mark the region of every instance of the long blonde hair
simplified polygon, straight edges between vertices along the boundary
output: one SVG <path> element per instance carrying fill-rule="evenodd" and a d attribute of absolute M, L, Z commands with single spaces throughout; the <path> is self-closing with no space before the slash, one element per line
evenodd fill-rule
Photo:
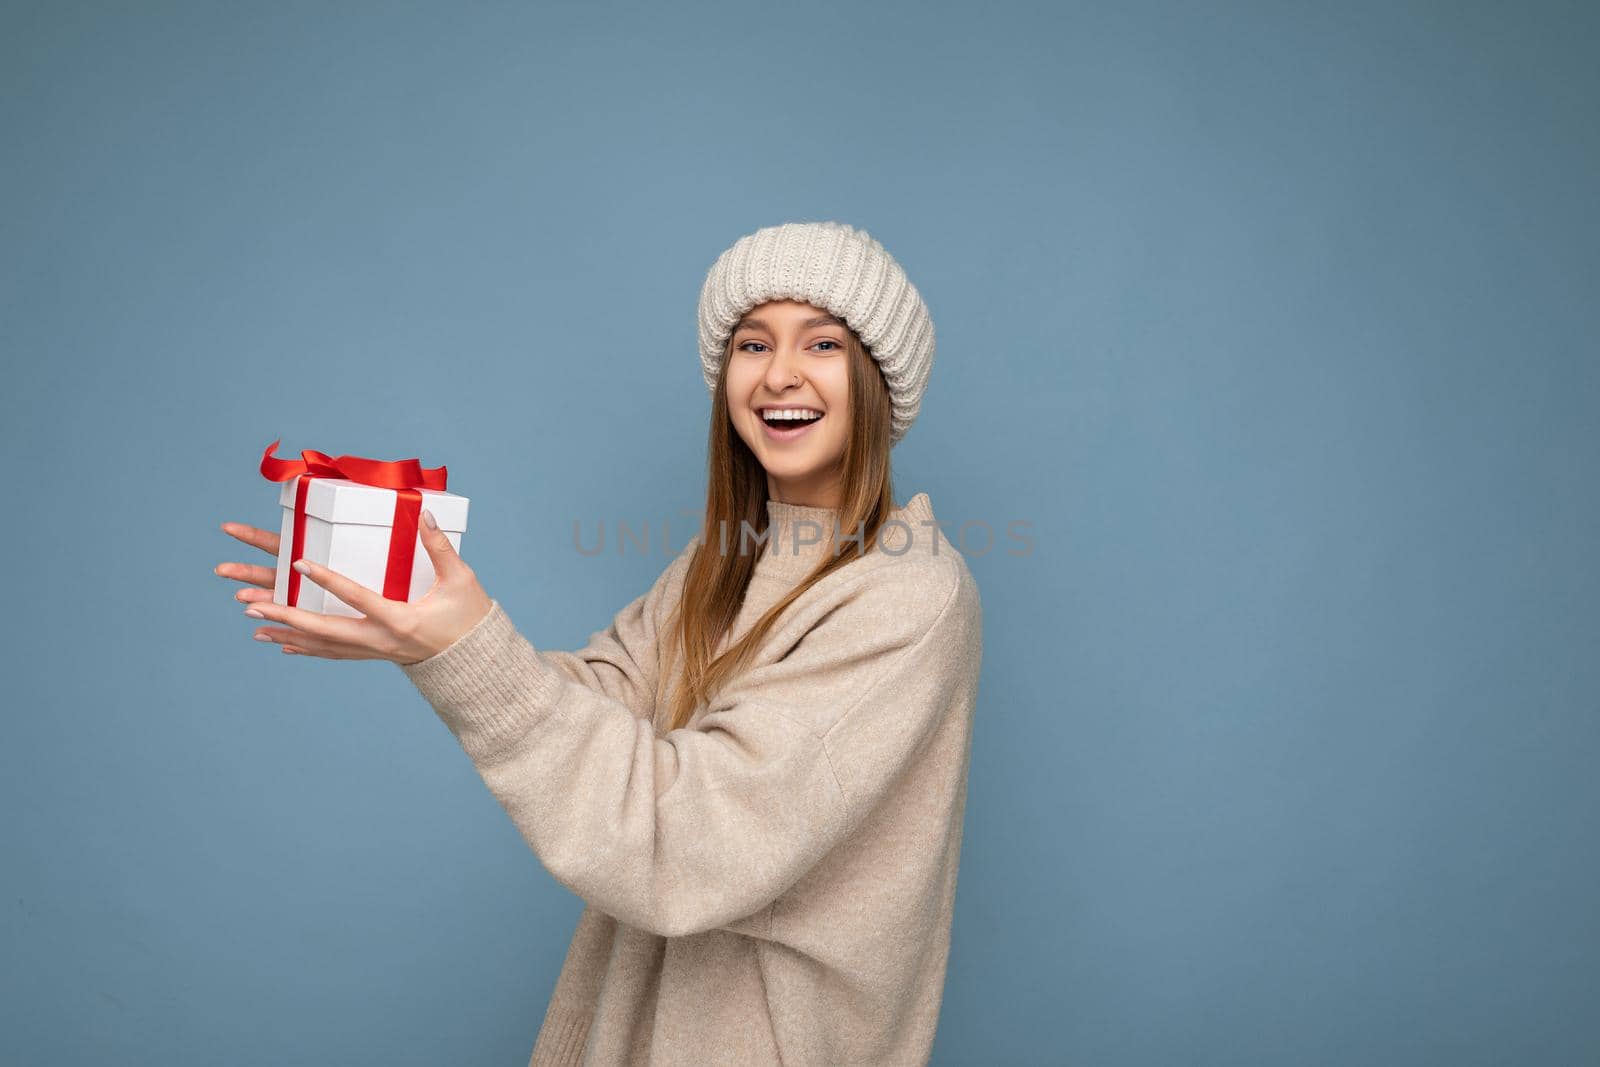
<path fill-rule="evenodd" d="M 684 650 L 683 667 L 668 703 L 666 731 L 686 726 L 699 706 L 745 668 L 783 612 L 812 585 L 873 549 L 879 532 L 894 507 L 890 455 L 891 410 L 889 389 L 878 365 L 853 330 L 846 327 L 850 429 L 841 460 L 841 488 L 837 530 L 824 531 L 825 550 L 818 565 L 762 615 L 737 642 L 713 658 L 716 649 L 736 619 L 756 564 L 756 553 L 745 551 L 744 522 L 755 532 L 754 544 L 764 544 L 767 525 L 767 479 L 765 469 L 733 426 L 726 399 L 726 377 L 733 337 L 725 343 L 712 402 L 708 451 L 708 480 L 705 520 L 683 583 L 683 593 L 665 630 L 668 640 L 663 657 L 664 666 L 673 663 L 675 648 Z M 727 530 L 735 551 L 721 551 L 722 530 Z M 861 530 L 860 540 L 844 540 Z M 832 551 L 836 533 L 840 550 Z"/>

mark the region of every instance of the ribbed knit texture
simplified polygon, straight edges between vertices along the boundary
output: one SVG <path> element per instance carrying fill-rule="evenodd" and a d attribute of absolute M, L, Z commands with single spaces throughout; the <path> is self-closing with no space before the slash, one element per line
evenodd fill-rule
<path fill-rule="evenodd" d="M 703 374 L 709 391 L 714 391 L 723 350 L 738 320 L 747 310 L 769 301 L 793 298 L 836 314 L 854 330 L 881 368 L 891 395 L 891 448 L 902 440 L 918 414 L 935 356 L 934 326 L 922 296 L 884 246 L 864 230 L 834 221 L 786 223 L 761 229 L 738 240 L 718 257 L 703 283 L 698 310 L 698 332 Z"/>
<path fill-rule="evenodd" d="M 458 740 L 488 787 L 552 877 L 586 901 L 529 1061 L 535 1067 L 626 1065 L 924 1065 L 930 1056 L 946 973 L 982 642 L 979 592 L 963 558 L 937 528 L 926 493 L 898 508 L 879 547 L 819 583 L 786 612 L 750 667 L 680 729 L 662 733 L 664 683 L 682 663 L 662 664 L 658 637 L 679 595 L 694 542 L 582 649 L 571 652 L 534 649 L 497 601 L 473 629 L 432 658 L 402 668 Z M 835 510 L 768 501 L 769 536 L 726 647 L 830 549 Z"/>

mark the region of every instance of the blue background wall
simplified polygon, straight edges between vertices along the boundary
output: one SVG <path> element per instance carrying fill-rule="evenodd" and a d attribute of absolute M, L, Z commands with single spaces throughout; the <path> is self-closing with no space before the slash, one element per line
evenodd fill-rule
<path fill-rule="evenodd" d="M 511 1064 L 527 1057 L 581 903 L 548 877 L 431 711 L 393 665 L 295 659 L 257 642 L 215 563 L 244 557 L 219 522 L 275 523 L 275 489 L 255 471 L 265 444 L 449 464 L 453 489 L 473 498 L 465 555 L 535 644 L 575 648 L 656 576 L 664 554 L 579 555 L 571 522 L 658 523 L 702 505 L 706 400 L 695 351 L 694 302 L 714 256 L 744 232 L 787 219 L 840 218 L 883 239 L 924 293 L 938 324 L 938 359 L 920 421 L 895 453 L 897 500 L 925 490 L 944 520 L 1031 524 L 1032 554 L 968 551 L 985 603 L 986 649 L 952 954 L 936 1064 L 1565 1064 L 1600 1061 L 1596 609 L 1600 123 L 1595 8 L 1581 4 L 1027 5 L 208 5 L 5 3 L 0 21 L 0 340 L 4 356 L 5 714 L 0 719 L 0 1030 L 8 1063 Z"/>

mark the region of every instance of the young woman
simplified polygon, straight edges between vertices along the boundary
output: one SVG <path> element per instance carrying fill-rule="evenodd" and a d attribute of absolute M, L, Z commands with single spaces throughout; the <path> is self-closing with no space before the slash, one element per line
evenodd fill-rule
<path fill-rule="evenodd" d="M 364 618 L 330 617 L 273 604 L 271 568 L 224 563 L 217 572 L 246 582 L 247 614 L 284 624 L 256 633 L 289 652 L 328 658 L 385 658 L 397 663 L 452 732 L 546 869 L 586 902 L 531 1055 L 531 1065 L 924 1064 L 930 1056 L 946 971 L 982 639 L 979 592 L 961 554 L 942 536 L 925 492 L 893 506 L 889 452 L 916 418 L 934 354 L 934 330 L 921 297 L 879 242 L 852 226 L 817 221 L 769 227 L 741 238 L 712 265 L 699 299 L 700 360 L 712 400 L 705 524 L 651 586 L 576 652 L 535 649 L 424 514 L 423 542 L 435 565 L 437 584 L 417 603 L 393 602 L 323 567 L 301 563 L 302 573 L 364 613 Z M 239 523 L 225 531 L 276 556 L 277 536 Z"/>

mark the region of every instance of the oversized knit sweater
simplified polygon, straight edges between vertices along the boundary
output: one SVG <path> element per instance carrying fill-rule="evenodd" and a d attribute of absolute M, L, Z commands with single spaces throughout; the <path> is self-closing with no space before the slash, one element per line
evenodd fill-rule
<path fill-rule="evenodd" d="M 538 650 L 517 630 L 499 600 L 472 630 L 429 659 L 401 667 L 460 743 L 533 852 L 556 880 L 586 901 L 531 1054 L 531 1067 L 626 1065 L 826 1067 L 927 1063 L 946 975 L 982 640 L 979 592 L 963 558 L 937 527 L 928 496 L 921 492 L 898 509 L 870 552 L 819 582 L 784 613 L 750 666 L 679 729 L 663 732 L 668 686 L 682 660 L 663 665 L 659 642 L 699 538 L 692 539 L 649 588 L 576 652 Z M 836 510 L 768 501 L 768 537 L 731 632 L 717 649 L 724 649 L 828 552 Z"/>

